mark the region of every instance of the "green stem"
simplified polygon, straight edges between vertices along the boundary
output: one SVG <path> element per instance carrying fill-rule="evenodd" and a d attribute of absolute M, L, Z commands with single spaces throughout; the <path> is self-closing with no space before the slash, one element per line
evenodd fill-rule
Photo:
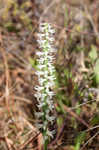
<path fill-rule="evenodd" d="M 48 139 L 44 141 L 44 150 L 47 150 L 48 143 Z"/>

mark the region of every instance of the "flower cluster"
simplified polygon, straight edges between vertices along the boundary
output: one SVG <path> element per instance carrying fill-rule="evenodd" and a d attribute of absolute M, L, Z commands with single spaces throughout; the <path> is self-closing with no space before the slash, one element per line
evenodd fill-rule
<path fill-rule="evenodd" d="M 38 33 L 38 40 L 39 46 L 41 50 L 40 51 L 36 53 L 38 57 L 37 61 L 38 63 L 38 70 L 36 73 L 37 77 L 38 75 L 38 79 L 39 85 L 37 86 L 35 86 L 36 93 L 35 96 L 37 100 L 38 104 L 37 106 L 39 110 L 39 112 L 36 112 L 36 116 L 37 116 L 39 120 L 38 121 L 38 128 L 42 130 L 42 132 L 44 140 L 49 139 L 49 137 L 53 137 L 53 131 L 49 131 L 49 127 L 48 129 L 49 124 L 53 124 L 53 122 L 55 118 L 56 117 L 52 116 L 54 108 L 54 106 L 52 98 L 54 96 L 54 92 L 52 90 L 53 87 L 55 83 L 54 84 L 55 76 L 55 69 L 53 65 L 53 62 L 54 58 L 53 54 L 55 51 L 55 50 L 52 46 L 54 40 L 53 35 L 55 32 L 52 28 L 50 24 L 46 23 L 41 23 L 39 29 L 40 29 L 40 33 Z"/>

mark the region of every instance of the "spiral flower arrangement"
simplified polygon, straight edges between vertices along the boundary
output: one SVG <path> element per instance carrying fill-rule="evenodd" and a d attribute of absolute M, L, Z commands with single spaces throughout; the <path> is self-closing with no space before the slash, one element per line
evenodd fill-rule
<path fill-rule="evenodd" d="M 46 23 L 41 23 L 39 28 L 40 30 L 40 32 L 38 34 L 38 41 L 40 49 L 36 54 L 38 57 L 37 61 L 38 63 L 38 71 L 36 71 L 36 75 L 38 76 L 38 80 L 39 84 L 38 86 L 35 86 L 36 93 L 35 96 L 37 100 L 38 104 L 37 106 L 39 111 L 37 112 L 36 113 L 36 117 L 38 118 L 38 122 L 37 127 L 42 131 L 44 147 L 44 150 L 47 150 L 47 146 L 51 137 L 53 137 L 54 131 L 49 131 L 49 124 L 51 124 L 52 125 L 55 118 L 55 116 L 51 114 L 53 114 L 54 106 L 52 98 L 53 98 L 54 94 L 54 93 L 52 90 L 53 87 L 55 83 L 54 81 L 55 79 L 55 69 L 53 65 L 54 56 L 53 55 L 55 52 L 56 51 L 52 46 L 54 40 L 53 35 L 55 32 L 54 28 L 53 30 L 50 24 Z"/>

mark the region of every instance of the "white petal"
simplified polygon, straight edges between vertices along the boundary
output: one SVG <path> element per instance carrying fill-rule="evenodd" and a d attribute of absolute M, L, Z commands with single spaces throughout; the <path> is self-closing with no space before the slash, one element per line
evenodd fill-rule
<path fill-rule="evenodd" d="M 36 55 L 41 56 L 44 54 L 41 52 L 36 52 Z"/>
<path fill-rule="evenodd" d="M 53 132 L 52 132 L 48 130 L 47 133 L 47 135 L 53 138 Z"/>
<path fill-rule="evenodd" d="M 43 128 L 43 124 L 39 123 L 37 123 L 35 124 L 38 129 L 39 129 Z"/>
<path fill-rule="evenodd" d="M 34 89 L 38 91 L 44 90 L 44 87 L 39 86 L 35 86 Z"/>
<path fill-rule="evenodd" d="M 39 109 L 40 108 L 41 108 L 46 105 L 45 103 L 41 103 L 37 105 Z"/>
<path fill-rule="evenodd" d="M 38 71 L 34 73 L 39 76 L 41 75 L 44 75 L 44 72 L 42 71 Z"/>
<path fill-rule="evenodd" d="M 35 112 L 35 114 L 38 118 L 43 116 L 45 114 L 42 112 Z"/>
<path fill-rule="evenodd" d="M 52 124 L 53 120 L 55 120 L 55 117 L 53 116 L 46 115 L 46 119 L 50 122 L 51 122 Z"/>

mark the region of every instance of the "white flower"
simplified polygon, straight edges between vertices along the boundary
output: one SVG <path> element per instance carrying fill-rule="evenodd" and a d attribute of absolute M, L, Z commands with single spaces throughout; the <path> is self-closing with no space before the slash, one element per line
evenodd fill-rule
<path fill-rule="evenodd" d="M 41 71 L 37 71 L 35 74 L 39 76 L 43 75 L 44 73 Z"/>
<path fill-rule="evenodd" d="M 46 79 L 39 78 L 39 83 L 42 87 L 43 85 L 46 80 Z"/>
<path fill-rule="evenodd" d="M 42 112 L 35 112 L 35 115 L 38 117 L 40 117 L 44 115 L 44 113 Z"/>
<path fill-rule="evenodd" d="M 40 33 L 36 36 L 38 36 L 38 40 L 37 40 L 39 44 L 39 47 L 43 49 L 38 52 L 36 52 L 36 53 L 38 57 L 37 62 L 38 60 L 38 72 L 37 70 L 36 74 L 38 77 L 39 86 L 36 86 L 35 88 L 36 92 L 35 97 L 36 97 L 38 102 L 37 106 L 38 108 L 41 112 L 36 112 L 36 117 L 39 119 L 43 119 L 43 125 L 41 124 L 40 123 L 39 128 L 42 128 L 42 132 L 44 132 L 44 139 L 48 138 L 53 136 L 53 133 L 48 130 L 48 123 L 53 124 L 53 119 L 54 121 L 55 117 L 50 115 L 54 113 L 53 112 L 54 106 L 53 101 L 52 99 L 55 94 L 54 93 L 51 89 L 53 88 L 54 84 L 54 80 L 56 79 L 54 73 L 55 73 L 55 69 L 53 65 L 53 60 L 55 59 L 53 55 L 53 54 L 56 50 L 52 47 L 52 44 L 54 40 L 53 36 L 52 36 L 55 32 L 55 30 L 53 30 L 50 24 L 46 23 L 41 23 L 40 26 Z M 45 133 L 46 131 L 46 135 Z"/>
<path fill-rule="evenodd" d="M 40 64 L 39 63 L 38 68 L 41 70 L 47 66 L 45 65 Z"/>
<path fill-rule="evenodd" d="M 38 38 L 42 38 L 46 35 L 44 34 L 39 33 L 37 34 Z"/>
<path fill-rule="evenodd" d="M 34 124 L 36 125 L 38 129 L 39 129 L 43 128 L 43 124 L 39 123 Z"/>
<path fill-rule="evenodd" d="M 53 138 L 53 132 L 48 130 L 47 131 L 47 135 Z"/>
<path fill-rule="evenodd" d="M 54 38 L 49 38 L 49 41 L 52 42 L 54 41 Z"/>
<path fill-rule="evenodd" d="M 41 102 L 38 106 L 37 104 L 38 108 L 41 108 L 46 105 L 43 101 L 42 104 Z"/>
<path fill-rule="evenodd" d="M 40 92 L 40 91 L 44 90 L 44 87 L 40 86 L 35 86 L 34 89 Z"/>
<path fill-rule="evenodd" d="M 36 55 L 40 56 L 39 57 L 43 55 L 45 55 L 41 52 L 36 52 Z"/>
<path fill-rule="evenodd" d="M 40 92 L 33 95 L 35 96 L 35 97 L 39 99 L 40 97 L 41 99 L 41 93 Z"/>
<path fill-rule="evenodd" d="M 49 116 L 47 113 L 46 116 L 47 120 L 51 122 L 52 124 L 53 122 L 54 119 L 55 121 L 55 117 L 53 116 Z"/>

